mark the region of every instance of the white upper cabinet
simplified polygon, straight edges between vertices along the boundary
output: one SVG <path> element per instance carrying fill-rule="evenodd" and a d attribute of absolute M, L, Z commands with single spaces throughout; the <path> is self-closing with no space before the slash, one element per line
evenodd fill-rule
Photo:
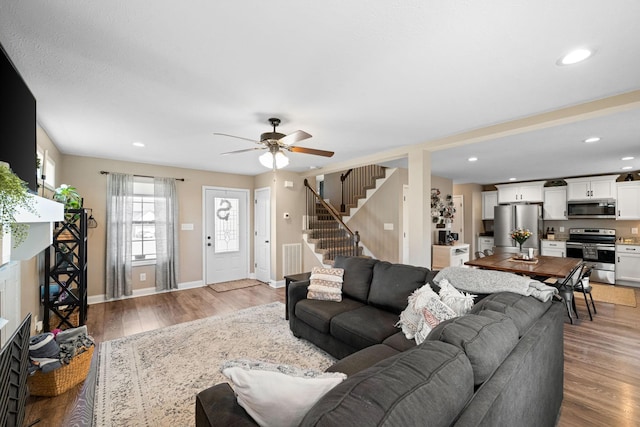
<path fill-rule="evenodd" d="M 616 180 L 619 175 L 609 175 L 607 176 L 588 177 L 565 179 L 567 183 L 567 200 L 571 201 L 576 200 L 607 199 L 616 199 Z"/>
<path fill-rule="evenodd" d="M 534 182 L 531 182 L 512 184 L 495 185 L 498 190 L 498 203 L 501 204 L 510 203 L 529 202 L 534 203 L 543 202 L 543 195 L 544 181 L 538 181 Z"/>
<path fill-rule="evenodd" d="M 486 191 L 482 193 L 482 220 L 490 220 L 494 219 L 494 208 L 498 203 L 498 191 Z"/>
<path fill-rule="evenodd" d="M 616 203 L 617 211 L 616 219 L 621 220 L 635 220 L 640 219 L 640 181 L 631 181 L 627 182 L 617 182 L 617 199 Z"/>
<path fill-rule="evenodd" d="M 546 220 L 567 220 L 567 186 L 559 186 L 557 187 L 548 187 L 544 188 L 543 217 Z"/>

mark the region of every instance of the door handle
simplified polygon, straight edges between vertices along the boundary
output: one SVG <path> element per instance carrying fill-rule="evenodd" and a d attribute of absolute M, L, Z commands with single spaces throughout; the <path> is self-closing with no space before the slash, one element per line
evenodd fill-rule
<path fill-rule="evenodd" d="M 208 243 L 207 246 L 209 246 L 209 247 L 213 245 L 210 243 Z"/>

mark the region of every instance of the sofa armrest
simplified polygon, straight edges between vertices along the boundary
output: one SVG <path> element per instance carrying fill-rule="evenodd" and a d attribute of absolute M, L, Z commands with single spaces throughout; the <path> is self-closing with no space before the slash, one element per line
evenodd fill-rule
<path fill-rule="evenodd" d="M 258 425 L 237 402 L 235 394 L 228 383 L 221 383 L 204 390 L 197 394 L 196 399 L 196 427 L 222 426 L 237 427 L 254 427 Z"/>
<path fill-rule="evenodd" d="M 306 299 L 308 287 L 310 283 L 310 280 L 301 281 L 293 282 L 289 285 L 288 296 L 288 301 L 289 319 L 292 319 L 294 316 L 295 305 L 301 300 Z"/>

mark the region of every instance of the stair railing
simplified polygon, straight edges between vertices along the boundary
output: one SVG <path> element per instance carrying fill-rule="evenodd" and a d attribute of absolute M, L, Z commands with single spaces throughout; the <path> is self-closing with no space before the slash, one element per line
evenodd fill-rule
<path fill-rule="evenodd" d="M 362 253 L 359 246 L 360 240 L 360 236 L 358 231 L 352 231 L 342 220 L 340 215 L 333 206 L 324 201 L 310 185 L 306 178 L 303 183 L 307 189 L 306 196 L 306 207 L 307 229 L 314 230 L 313 238 L 322 242 L 322 249 L 329 253 L 327 259 L 335 259 L 335 255 L 354 256 L 358 256 Z"/>
<path fill-rule="evenodd" d="M 340 211 L 345 214 L 347 205 L 356 205 L 359 197 L 365 197 L 367 188 L 373 188 L 376 178 L 384 177 L 385 167 L 373 164 L 351 169 L 340 175 L 341 187 L 341 200 Z"/>

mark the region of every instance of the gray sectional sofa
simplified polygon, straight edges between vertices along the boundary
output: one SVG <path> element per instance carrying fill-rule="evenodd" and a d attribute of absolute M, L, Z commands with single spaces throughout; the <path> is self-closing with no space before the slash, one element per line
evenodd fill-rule
<path fill-rule="evenodd" d="M 411 293 L 426 282 L 432 282 L 435 273 L 424 268 L 393 264 L 366 258 L 337 258 L 335 267 L 344 268 L 343 302 L 306 300 L 307 282 L 293 282 L 289 288 L 289 318 L 291 330 L 295 335 L 310 341 L 339 359 L 328 371 L 347 373 L 347 379 L 325 394 L 307 413 L 301 426 L 418 426 L 553 426 L 558 418 L 563 395 L 563 305 L 558 302 L 542 302 L 532 297 L 505 292 L 484 296 L 468 314 L 440 323 L 420 346 L 406 339 L 395 325 Z M 199 393 L 196 402 L 196 425 L 244 426 L 256 424 L 236 402 L 232 389 L 225 382 Z"/>

